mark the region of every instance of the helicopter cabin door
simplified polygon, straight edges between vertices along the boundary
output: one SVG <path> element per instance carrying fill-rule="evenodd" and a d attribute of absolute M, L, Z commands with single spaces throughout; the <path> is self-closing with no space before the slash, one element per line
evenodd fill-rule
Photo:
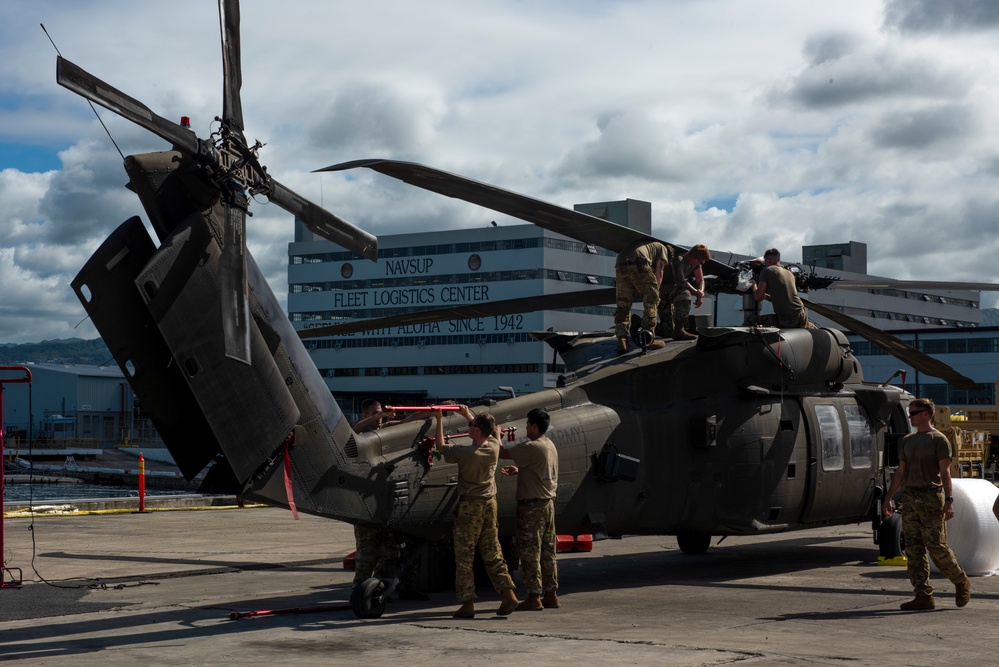
<path fill-rule="evenodd" d="M 874 431 L 866 411 L 852 396 L 816 397 L 804 399 L 805 414 L 808 427 L 809 462 L 807 483 L 809 496 L 802 519 L 806 523 L 826 521 L 837 522 L 853 518 L 859 520 L 867 515 L 873 499 L 872 471 L 875 464 Z"/>

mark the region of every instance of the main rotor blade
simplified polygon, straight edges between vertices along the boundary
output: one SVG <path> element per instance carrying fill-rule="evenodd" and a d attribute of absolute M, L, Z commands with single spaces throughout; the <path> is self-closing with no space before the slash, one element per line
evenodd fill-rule
<path fill-rule="evenodd" d="M 224 244 L 219 261 L 219 276 L 225 349 L 226 356 L 250 365 L 250 334 L 248 318 L 248 306 L 245 226 L 246 212 L 237 206 L 224 203 Z"/>
<path fill-rule="evenodd" d="M 538 311 L 608 304 L 616 301 L 616 288 L 596 289 L 528 297 L 424 311 L 374 319 L 353 321 L 344 323 L 300 330 L 298 334 L 303 339 L 346 334 L 391 327 L 420 324 L 424 323 L 533 312 Z"/>
<path fill-rule="evenodd" d="M 972 282 L 933 281 L 907 280 L 898 280 L 887 278 L 879 278 L 872 277 L 861 279 L 837 279 L 830 284 L 830 288 L 861 289 L 885 289 L 889 288 L 910 289 L 918 289 L 948 291 L 960 290 L 965 291 L 999 291 L 999 284 Z"/>
<path fill-rule="evenodd" d="M 365 167 L 421 188 L 478 205 L 531 222 L 544 228 L 583 242 L 597 245 L 619 253 L 633 242 L 658 240 L 641 232 L 577 211 L 565 208 L 454 174 L 415 163 L 391 160 L 370 159 L 347 162 L 323 168 L 316 171 L 339 171 Z"/>
<path fill-rule="evenodd" d="M 950 366 L 916 349 L 894 336 L 826 306 L 803 300 L 807 308 L 845 327 L 854 333 L 879 346 L 888 353 L 923 373 L 943 380 L 956 387 L 967 390 L 975 390 L 979 387 L 974 381 L 959 373 Z"/>
<path fill-rule="evenodd" d="M 78 66 L 60 56 L 57 56 L 57 83 L 70 90 L 108 109 L 150 131 L 182 150 L 195 156 L 198 152 L 199 141 L 193 132 L 154 113 L 140 102 L 90 74 Z"/>
<path fill-rule="evenodd" d="M 241 134 L 243 129 L 243 115 L 240 96 L 241 84 L 241 69 L 240 36 L 239 28 L 240 20 L 238 0 L 219 0 L 220 23 L 222 46 L 223 68 L 223 119 L 228 121 L 231 129 Z"/>
<path fill-rule="evenodd" d="M 416 163 L 381 159 L 365 159 L 332 165 L 315 171 L 340 171 L 365 167 L 421 188 L 488 208 L 535 224 L 543 228 L 582 242 L 599 246 L 618 253 L 637 242 L 658 241 L 674 249 L 687 250 L 687 248 L 666 242 L 644 233 L 582 212 L 566 208 L 468 178 Z M 704 266 L 704 272 L 733 278 L 738 273 L 732 266 L 711 259 Z"/>
<path fill-rule="evenodd" d="M 377 238 L 360 228 L 329 212 L 287 188 L 268 176 L 266 186 L 271 201 L 288 212 L 298 217 L 313 232 L 372 261 L 377 261 Z"/>

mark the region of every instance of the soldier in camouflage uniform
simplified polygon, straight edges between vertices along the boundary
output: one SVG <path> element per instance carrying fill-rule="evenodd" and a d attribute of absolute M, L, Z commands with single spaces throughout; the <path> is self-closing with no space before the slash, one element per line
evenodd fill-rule
<path fill-rule="evenodd" d="M 397 559 L 399 554 L 395 539 L 389 530 L 383 527 L 357 524 L 354 529 L 356 547 L 355 556 L 355 566 L 353 583 L 356 584 L 364 581 L 372 576 L 379 561 Z"/>
<path fill-rule="evenodd" d="M 558 482 L 558 453 L 552 441 L 545 436 L 550 422 L 550 416 L 545 410 L 536 408 L 528 412 L 526 430 L 528 441 L 501 448 L 500 457 L 513 460 L 516 464 L 502 467 L 503 475 L 517 475 L 516 541 L 522 577 L 528 592 L 528 598 L 518 606 L 518 610 L 537 610 L 560 607 L 557 595 L 558 582 L 554 501 Z"/>
<path fill-rule="evenodd" d="M 477 547 L 494 588 L 503 596 L 497 615 L 510 615 L 519 603 L 515 593 L 515 584 L 509 573 L 498 538 L 496 490 L 495 474 L 500 450 L 496 422 L 490 414 L 473 415 L 463 404 L 459 413 L 469 421 L 469 444 L 444 444 L 442 411 L 433 411 L 436 422 L 436 448 L 442 455 L 445 462 L 458 464 L 458 500 L 453 531 L 456 591 L 461 606 L 453 615 L 458 618 L 473 618 L 476 595 L 473 568 L 474 553 Z"/>
<path fill-rule="evenodd" d="M 628 351 L 627 341 L 630 333 L 631 311 L 632 305 L 637 297 L 641 297 L 643 304 L 642 328 L 654 333 L 657 322 L 657 309 L 660 297 L 659 292 L 665 267 L 669 260 L 669 250 L 661 243 L 653 241 L 634 244 L 621 252 L 616 259 L 616 291 L 617 301 L 615 315 L 615 335 L 618 340 L 617 350 L 620 355 Z M 664 348 L 664 341 L 654 341 L 649 346 L 653 348 Z"/>
<path fill-rule="evenodd" d="M 356 524 L 354 528 L 355 540 L 355 566 L 353 582 L 355 585 L 372 577 L 378 564 L 393 560 L 398 560 L 401 556 L 397 538 L 387 527 L 380 526 Z M 386 420 L 396 420 L 396 414 L 390 409 L 383 410 L 380 402 L 374 399 L 367 399 L 361 403 L 361 417 L 353 426 L 354 430 L 359 433 L 380 429 Z M 416 583 L 418 576 L 418 561 L 414 558 L 400 575 L 399 596 L 403 599 L 429 601 L 429 596 L 417 588 Z M 401 423 L 415 420 L 426 413 L 416 413 L 401 420 L 397 420 L 391 423 Z"/>
<path fill-rule="evenodd" d="M 892 512 L 892 496 L 901 488 L 903 531 L 908 574 L 915 591 L 915 599 L 901 605 L 901 610 L 922 610 L 935 608 L 933 589 L 929 582 L 930 569 L 927 554 L 932 558 L 939 571 L 956 586 L 955 602 L 958 607 L 964 607 L 970 599 L 970 581 L 947 544 L 945 521 L 954 517 L 950 467 L 952 456 L 950 444 L 946 437 L 932 426 L 934 403 L 928 399 L 915 399 L 909 403 L 909 418 L 916 431 L 904 437 L 899 446 L 899 463 L 883 502 L 882 511 L 887 518 Z"/>
<path fill-rule="evenodd" d="M 690 313 L 692 296 L 695 308 L 702 305 L 704 294 L 704 275 L 701 266 L 710 259 L 710 252 L 705 245 L 699 243 L 683 254 L 672 252 L 668 270 L 664 273 L 663 281 L 660 290 L 660 298 L 658 312 L 659 323 L 657 333 L 663 337 L 670 337 L 677 341 L 692 340 L 697 337 L 685 329 Z M 693 285 L 689 280 L 692 276 L 694 280 Z"/>

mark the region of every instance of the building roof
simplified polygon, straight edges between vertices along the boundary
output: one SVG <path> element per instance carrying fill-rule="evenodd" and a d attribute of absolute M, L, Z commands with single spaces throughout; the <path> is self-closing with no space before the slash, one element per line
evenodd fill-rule
<path fill-rule="evenodd" d="M 120 368 L 116 365 L 110 366 L 101 366 L 70 364 L 38 363 L 32 363 L 30 362 L 24 365 L 31 371 L 41 370 L 47 372 L 60 373 L 82 377 L 96 377 L 123 378 L 124 376 Z"/>

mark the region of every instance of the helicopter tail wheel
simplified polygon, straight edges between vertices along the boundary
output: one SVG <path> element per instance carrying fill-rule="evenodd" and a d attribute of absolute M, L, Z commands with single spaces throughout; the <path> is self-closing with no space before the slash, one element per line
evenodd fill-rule
<path fill-rule="evenodd" d="M 681 551 L 686 554 L 695 555 L 701 555 L 707 552 L 711 541 L 711 535 L 706 533 L 681 533 L 676 536 L 678 545 Z"/>
<path fill-rule="evenodd" d="M 637 346 L 644 349 L 650 345 L 655 338 L 653 333 L 643 328 L 640 328 L 634 332 L 633 340 Z"/>
<path fill-rule="evenodd" d="M 904 537 L 902 529 L 902 517 L 897 511 L 884 519 L 878 529 L 878 537 L 879 555 L 888 558 L 894 558 L 904 555 Z"/>
<path fill-rule="evenodd" d="M 355 585 L 351 595 L 350 601 L 352 609 L 358 618 L 380 618 L 384 612 L 387 600 L 386 586 L 380 579 L 372 577 Z"/>

